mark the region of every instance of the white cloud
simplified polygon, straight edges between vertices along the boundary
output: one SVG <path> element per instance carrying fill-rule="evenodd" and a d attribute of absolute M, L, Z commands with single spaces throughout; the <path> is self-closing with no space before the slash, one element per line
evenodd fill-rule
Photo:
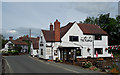
<path fill-rule="evenodd" d="M 11 30 L 8 32 L 12 33 L 16 33 L 16 30 Z"/>

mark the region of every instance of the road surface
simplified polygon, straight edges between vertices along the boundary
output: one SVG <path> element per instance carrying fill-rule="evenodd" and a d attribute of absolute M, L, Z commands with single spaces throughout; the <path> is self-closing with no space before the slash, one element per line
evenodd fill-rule
<path fill-rule="evenodd" d="M 92 71 L 87 69 L 83 69 L 83 68 L 77 66 L 64 64 L 51 62 L 47 62 L 42 60 L 36 59 L 38 58 L 33 58 L 27 55 L 22 55 L 18 56 L 7 56 L 5 57 L 8 67 L 9 65 L 10 73 L 98 73 L 100 72 Z"/>

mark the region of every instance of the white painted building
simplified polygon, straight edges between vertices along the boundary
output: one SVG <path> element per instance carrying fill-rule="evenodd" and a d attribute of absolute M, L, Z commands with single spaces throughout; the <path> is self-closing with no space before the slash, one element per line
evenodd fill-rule
<path fill-rule="evenodd" d="M 31 44 L 30 53 L 31 57 L 32 55 L 33 57 L 38 56 L 39 44 L 39 37 L 35 38 L 30 38 Z"/>
<path fill-rule="evenodd" d="M 96 58 L 96 50 L 98 53 L 98 57 L 109 57 L 112 55 L 108 54 L 108 52 L 107 47 L 108 49 L 108 37 L 106 32 L 101 29 L 98 25 L 86 24 L 79 24 L 75 22 L 71 23 L 68 23 L 67 25 L 60 28 L 60 21 L 59 23 L 57 19 L 54 23 L 54 29 L 53 31 L 53 27 L 52 23 L 50 26 L 50 30 L 41 30 L 40 34 L 39 47 L 39 58 L 47 59 L 51 59 L 56 60 L 54 59 L 59 58 L 61 60 L 75 60 L 77 58 L 88 58 L 88 57 L 92 58 Z"/>
<path fill-rule="evenodd" d="M 27 52 L 28 48 L 28 46 L 26 42 L 24 41 L 22 41 L 22 39 L 13 40 L 13 37 L 9 37 L 9 41 L 5 44 L 5 48 L 4 48 L 0 51 L 8 51 L 8 49 L 13 49 L 14 46 L 18 46 L 22 48 L 21 51 L 21 52 L 25 53 L 23 52 Z"/>

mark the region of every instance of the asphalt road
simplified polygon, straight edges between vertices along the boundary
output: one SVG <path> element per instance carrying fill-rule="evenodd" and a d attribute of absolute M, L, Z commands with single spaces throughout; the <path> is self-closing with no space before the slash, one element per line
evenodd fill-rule
<path fill-rule="evenodd" d="M 33 58 L 27 55 L 22 55 L 18 56 L 8 56 L 4 58 L 7 60 L 7 64 L 9 67 L 11 73 L 100 73 L 98 72 L 85 69 L 82 68 L 77 66 L 64 64 L 56 63 L 52 62 L 48 62 L 41 60 L 36 59 L 38 58 Z"/>

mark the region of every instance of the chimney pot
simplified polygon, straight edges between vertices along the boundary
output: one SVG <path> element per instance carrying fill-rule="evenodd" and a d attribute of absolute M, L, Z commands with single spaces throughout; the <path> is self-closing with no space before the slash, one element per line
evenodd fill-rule
<path fill-rule="evenodd" d="M 26 35 L 27 38 L 30 36 Z"/>
<path fill-rule="evenodd" d="M 53 31 L 53 26 L 51 22 L 50 25 L 50 31 Z"/>
<path fill-rule="evenodd" d="M 13 37 L 11 36 L 10 35 L 9 40 L 13 40 Z"/>
<path fill-rule="evenodd" d="M 38 39 L 41 37 L 37 36 Z"/>

